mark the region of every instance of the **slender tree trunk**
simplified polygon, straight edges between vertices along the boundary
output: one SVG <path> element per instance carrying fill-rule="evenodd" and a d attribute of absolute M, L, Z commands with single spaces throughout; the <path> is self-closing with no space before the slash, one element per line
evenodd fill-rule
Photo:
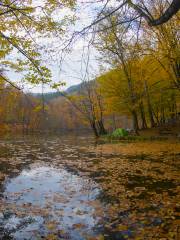
<path fill-rule="evenodd" d="M 179 91 L 180 89 L 180 61 L 177 60 L 173 65 L 172 63 L 172 69 L 175 75 L 175 79 L 176 77 L 174 84 L 175 82 L 175 85 Z"/>
<path fill-rule="evenodd" d="M 113 124 L 113 129 L 114 131 L 117 127 L 116 126 L 116 121 L 114 113 L 112 116 Z"/>
<path fill-rule="evenodd" d="M 171 115 L 171 119 L 173 119 L 171 120 L 176 119 L 176 106 L 177 108 L 176 104 L 176 100 L 174 94 L 172 94 L 171 97 L 171 111 L 170 109 Z"/>
<path fill-rule="evenodd" d="M 105 128 L 102 120 L 99 120 L 98 123 L 99 131 L 99 135 L 103 135 L 107 134 L 107 132 Z"/>
<path fill-rule="evenodd" d="M 96 124 L 94 120 L 90 121 L 90 124 L 94 134 L 96 137 L 99 137 L 99 133 L 97 129 Z"/>
<path fill-rule="evenodd" d="M 24 136 L 25 133 L 25 118 L 23 113 L 22 122 L 22 130 Z"/>
<path fill-rule="evenodd" d="M 160 123 L 162 126 L 165 122 L 164 108 L 165 107 L 161 106 L 160 117 Z"/>
<path fill-rule="evenodd" d="M 141 101 L 139 105 L 140 112 L 141 116 L 141 121 L 142 123 L 141 128 L 143 129 L 147 129 L 147 124 L 145 115 L 143 102 Z"/>
<path fill-rule="evenodd" d="M 157 125 L 159 126 L 160 125 L 159 116 L 159 111 L 157 110 L 156 114 L 154 111 L 153 114 L 156 119 Z"/>
<path fill-rule="evenodd" d="M 177 106 L 176 98 L 175 101 L 174 106 L 175 110 L 174 108 L 175 112 L 175 119 L 179 118 L 178 117 L 178 113 Z"/>
<path fill-rule="evenodd" d="M 138 136 L 138 133 L 139 127 L 137 114 L 135 110 L 133 110 L 131 111 L 132 115 L 133 125 L 133 129 Z"/>
<path fill-rule="evenodd" d="M 151 128 L 155 127 L 156 125 L 155 120 L 154 122 L 153 111 L 150 99 L 148 87 L 146 80 L 144 83 L 145 85 L 145 90 L 147 101 L 148 110 L 150 122 Z"/>
<path fill-rule="evenodd" d="M 99 134 L 99 135 L 103 135 L 107 134 L 107 132 L 104 126 L 103 117 L 103 107 L 102 100 L 102 96 L 95 91 L 97 99 L 97 103 L 99 104 L 97 104 L 99 111 L 99 116 L 100 114 L 99 119 L 101 120 L 98 120 Z"/>

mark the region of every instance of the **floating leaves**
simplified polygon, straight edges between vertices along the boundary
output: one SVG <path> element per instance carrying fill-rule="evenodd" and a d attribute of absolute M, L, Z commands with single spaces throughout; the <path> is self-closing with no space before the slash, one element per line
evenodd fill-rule
<path fill-rule="evenodd" d="M 31 235 L 46 239 L 74 239 L 74 233 L 77 239 L 97 240 L 120 239 L 172 239 L 176 237 L 179 224 L 180 209 L 179 198 L 179 167 L 180 145 L 176 142 L 153 142 L 122 144 L 106 144 L 95 147 L 91 144 L 85 147 L 83 137 L 74 143 L 71 138 L 60 139 L 54 138 L 19 141 L 4 143 L 0 141 L 0 179 L 3 194 L 0 198 L 0 222 L 5 230 L 11 218 L 26 223 L 21 230 L 25 235 L 29 231 L 28 226 L 33 229 Z M 32 221 L 27 222 L 27 216 L 31 217 Z M 16 229 L 16 234 L 20 234 L 20 230 Z"/>

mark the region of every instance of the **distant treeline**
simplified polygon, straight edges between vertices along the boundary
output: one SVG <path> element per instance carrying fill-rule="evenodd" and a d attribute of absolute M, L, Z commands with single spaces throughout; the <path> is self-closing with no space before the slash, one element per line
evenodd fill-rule
<path fill-rule="evenodd" d="M 46 93 L 42 95 L 41 93 L 36 94 L 32 93 L 25 93 L 22 91 L 17 89 L 9 84 L 2 78 L 0 78 L 0 134 L 11 132 L 28 133 L 35 132 L 54 131 L 56 132 L 80 130 L 89 130 L 89 126 L 81 121 L 81 115 L 72 105 L 67 99 L 62 96 L 62 93 L 58 92 L 54 92 Z M 78 89 L 75 85 L 69 92 L 73 89 Z"/>
<path fill-rule="evenodd" d="M 51 131 L 51 132 L 84 131 L 92 130 L 96 136 L 110 132 L 119 127 L 128 128 L 136 130 L 162 126 L 168 124 L 172 125 L 176 123 L 179 118 L 180 108 L 179 90 L 175 89 L 170 89 L 161 81 L 154 85 L 153 78 L 156 83 L 159 72 L 155 76 L 151 75 L 151 85 L 142 83 L 142 86 L 136 88 L 136 101 L 133 107 L 137 118 L 135 119 L 137 129 L 134 129 L 133 116 L 130 103 L 126 86 L 123 81 L 123 72 L 119 69 L 115 69 L 103 74 L 95 80 L 83 83 L 72 87 L 70 93 L 62 94 L 58 92 L 45 93 L 43 97 L 41 93 L 37 94 L 24 93 L 5 83 L 1 78 L 0 113 L 0 129 L 1 133 L 12 132 L 23 132 L 23 133 Z"/>

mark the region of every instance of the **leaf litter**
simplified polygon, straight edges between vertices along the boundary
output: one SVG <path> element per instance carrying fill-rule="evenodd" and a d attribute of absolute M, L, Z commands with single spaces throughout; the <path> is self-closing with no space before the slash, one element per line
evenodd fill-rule
<path fill-rule="evenodd" d="M 179 182 L 180 144 L 176 142 L 149 142 L 141 143 L 93 145 L 93 141 L 85 144 L 82 137 L 78 144 L 68 139 L 54 138 L 34 140 L 30 139 L 23 141 L 0 141 L 0 185 L 1 189 L 0 202 L 0 237 L 5 240 L 8 236 L 14 239 L 65 239 L 87 239 L 158 239 L 176 239 L 179 225 L 180 210 L 179 199 Z"/>

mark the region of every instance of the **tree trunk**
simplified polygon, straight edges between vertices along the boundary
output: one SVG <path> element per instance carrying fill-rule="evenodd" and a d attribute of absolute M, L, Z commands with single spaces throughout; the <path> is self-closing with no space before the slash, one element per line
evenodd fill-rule
<path fill-rule="evenodd" d="M 176 77 L 174 84 L 177 89 L 180 90 L 180 61 L 178 60 L 173 64 L 172 65 L 172 69 L 175 75 L 175 79 Z"/>
<path fill-rule="evenodd" d="M 171 117 L 172 121 L 174 119 L 176 119 L 176 113 L 177 112 L 176 108 L 177 110 L 176 99 L 173 93 L 171 96 L 171 108 L 170 106 Z"/>
<path fill-rule="evenodd" d="M 99 135 L 96 125 L 95 121 L 91 121 L 90 124 L 94 134 L 96 137 L 99 137 Z"/>
<path fill-rule="evenodd" d="M 148 86 L 146 80 L 144 83 L 145 87 L 145 91 L 147 100 L 148 110 L 150 122 L 151 128 L 155 127 L 156 125 L 154 120 L 152 107 L 149 94 Z"/>
<path fill-rule="evenodd" d="M 113 129 L 114 131 L 117 127 L 116 126 L 116 121 L 114 113 L 112 116 L 113 124 Z"/>
<path fill-rule="evenodd" d="M 98 123 L 99 131 L 99 135 L 103 135 L 107 134 L 107 132 L 105 128 L 102 120 L 99 120 Z"/>
<path fill-rule="evenodd" d="M 141 121 L 142 123 L 141 128 L 143 129 L 147 129 L 147 124 L 145 115 L 143 102 L 141 101 L 139 105 L 140 112 L 141 116 Z"/>
<path fill-rule="evenodd" d="M 132 115 L 133 125 L 133 129 L 138 136 L 138 133 L 139 127 L 137 114 L 135 110 L 133 110 L 131 111 Z"/>
<path fill-rule="evenodd" d="M 163 106 L 161 108 L 161 115 L 160 119 L 161 125 L 164 125 L 165 123 L 165 110 Z"/>
<path fill-rule="evenodd" d="M 153 114 L 156 120 L 158 126 L 160 126 L 159 115 L 159 111 L 157 110 L 156 114 L 154 111 Z"/>

